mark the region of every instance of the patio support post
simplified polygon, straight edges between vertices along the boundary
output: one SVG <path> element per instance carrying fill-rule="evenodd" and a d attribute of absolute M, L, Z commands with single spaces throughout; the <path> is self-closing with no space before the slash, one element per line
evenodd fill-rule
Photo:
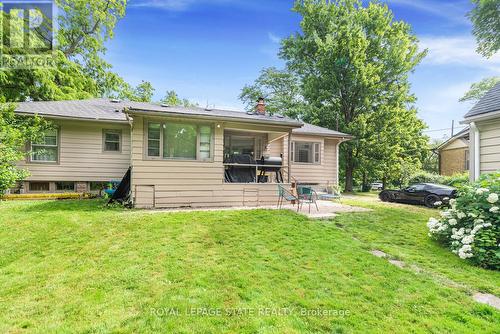
<path fill-rule="evenodd" d="M 288 175 L 287 179 L 288 179 L 287 183 L 291 183 L 291 156 L 292 130 L 290 130 L 288 134 L 288 144 L 287 161 Z"/>

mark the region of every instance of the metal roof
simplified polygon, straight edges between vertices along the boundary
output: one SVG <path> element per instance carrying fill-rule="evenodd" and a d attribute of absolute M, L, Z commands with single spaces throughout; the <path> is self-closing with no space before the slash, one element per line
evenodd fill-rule
<path fill-rule="evenodd" d="M 125 106 L 122 102 L 111 102 L 111 100 L 103 99 L 89 99 L 87 100 L 55 101 L 44 101 L 24 102 L 18 103 L 16 110 L 17 113 L 35 114 L 46 116 L 92 120 L 122 121 L 127 121 L 126 115 L 122 112 Z"/>
<path fill-rule="evenodd" d="M 293 129 L 292 132 L 294 134 L 302 134 L 317 135 L 335 137 L 339 137 L 352 138 L 352 136 L 344 133 L 328 129 L 328 128 L 321 127 L 314 125 L 306 123 L 304 123 L 304 125 L 300 128 Z"/>
<path fill-rule="evenodd" d="M 484 95 L 474 106 L 463 118 L 468 118 L 496 111 L 500 111 L 500 81 Z"/>
<path fill-rule="evenodd" d="M 262 115 L 240 111 L 217 109 L 208 109 L 197 107 L 188 107 L 166 106 L 150 103 L 127 101 L 120 101 L 100 98 L 96 99 L 62 101 L 45 101 L 23 102 L 17 104 L 16 113 L 27 114 L 38 114 L 44 116 L 88 120 L 97 120 L 115 122 L 127 122 L 127 112 L 134 113 L 146 113 L 152 115 L 156 114 L 173 115 L 184 117 L 200 117 L 216 119 L 227 119 L 237 121 L 280 125 L 294 127 L 293 133 L 298 134 L 327 136 L 328 137 L 338 137 L 349 138 L 353 137 L 347 134 L 295 120 L 290 118 L 277 115 Z"/>
<path fill-rule="evenodd" d="M 45 116 L 92 120 L 101 120 L 121 122 L 127 121 L 126 111 L 145 112 L 151 114 L 169 114 L 181 116 L 199 116 L 208 118 L 229 119 L 237 121 L 241 121 L 261 123 L 269 123 L 287 126 L 298 127 L 302 126 L 302 122 L 290 118 L 277 115 L 266 115 L 250 114 L 245 112 L 219 109 L 208 109 L 197 107 L 180 107 L 166 106 L 150 103 L 127 101 L 117 101 L 106 99 L 89 99 L 87 100 L 55 101 L 46 101 L 24 102 L 19 103 L 16 109 L 16 113 L 37 114 Z"/>

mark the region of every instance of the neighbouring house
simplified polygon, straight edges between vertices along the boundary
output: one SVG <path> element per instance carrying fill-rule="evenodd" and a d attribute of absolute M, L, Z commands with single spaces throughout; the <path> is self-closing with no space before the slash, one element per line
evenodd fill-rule
<path fill-rule="evenodd" d="M 100 99 L 76 101 L 22 102 L 15 111 L 22 115 L 39 115 L 51 120 L 56 125 L 55 129 L 46 133 L 43 141 L 30 144 L 31 155 L 18 165 L 28 169 L 32 175 L 18 185 L 26 192 L 96 192 L 111 181 L 119 181 L 131 166 L 131 199 L 138 208 L 186 207 L 254 206 L 277 203 L 277 183 L 289 184 L 294 177 L 298 182 L 324 188 L 338 184 L 338 146 L 352 137 L 346 134 L 307 124 L 279 115 L 266 115 L 264 100 L 259 101 L 255 113 L 215 109 L 175 107 L 145 103 Z"/>
<path fill-rule="evenodd" d="M 470 125 L 470 135 L 469 148 L 471 160 L 470 167 L 470 174 L 471 180 L 477 180 L 482 173 L 488 173 L 500 170 L 500 83 L 498 83 L 480 99 L 468 113 L 464 117 L 463 123 Z"/>
<path fill-rule="evenodd" d="M 444 142 L 435 149 L 438 155 L 439 169 L 439 174 L 447 176 L 465 172 L 469 170 L 469 163 L 470 159 L 469 150 L 469 128 L 467 127 L 462 130 Z"/>

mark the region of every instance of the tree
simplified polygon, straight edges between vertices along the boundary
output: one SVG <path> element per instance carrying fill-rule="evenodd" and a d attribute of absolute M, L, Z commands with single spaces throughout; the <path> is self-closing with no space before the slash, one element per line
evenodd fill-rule
<path fill-rule="evenodd" d="M 474 103 L 478 101 L 492 88 L 498 83 L 500 82 L 500 77 L 490 77 L 484 79 L 477 83 L 472 84 L 468 92 L 467 92 L 458 100 L 461 102 L 467 102 L 469 101 Z"/>
<path fill-rule="evenodd" d="M 396 22 L 391 12 L 385 4 L 371 3 L 363 7 L 361 1 L 351 0 L 342 0 L 331 2 L 316 0 L 305 0 L 295 2 L 294 10 L 302 16 L 301 32 L 283 41 L 280 55 L 286 62 L 288 69 L 300 77 L 303 95 L 310 107 L 303 120 L 329 128 L 335 129 L 338 122 L 340 130 L 354 135 L 356 139 L 342 145 L 341 155 L 345 163 L 346 191 L 352 191 L 356 169 L 367 174 L 381 170 L 389 177 L 402 165 L 398 162 L 402 157 L 412 159 L 412 155 L 419 156 L 421 152 L 419 147 L 408 147 L 398 142 L 401 138 L 425 145 L 421 139 L 423 124 L 417 117 L 412 105 L 416 99 L 409 92 L 408 75 L 426 54 L 418 51 L 418 39 L 412 33 L 409 25 L 400 21 Z M 376 163 L 364 166 L 367 160 L 374 161 L 372 156 L 378 156 L 381 152 L 385 160 L 381 167 L 374 170 Z M 376 139 L 379 133 L 387 140 L 377 149 L 372 148 L 379 143 Z M 377 130 L 381 127 L 387 129 L 384 134 Z M 391 137 L 393 133 L 397 133 L 399 137 Z"/>
<path fill-rule="evenodd" d="M 190 101 L 187 99 L 181 99 L 178 95 L 174 90 L 171 90 L 166 92 L 166 94 L 164 98 L 162 98 L 161 102 L 169 106 L 175 106 L 194 107 L 198 107 L 198 104 Z"/>
<path fill-rule="evenodd" d="M 132 94 L 131 99 L 132 100 L 140 102 L 151 102 L 152 98 L 153 95 L 155 90 L 150 82 L 142 80 L 140 84 L 136 86 Z"/>
<path fill-rule="evenodd" d="M 118 90 L 122 87 L 117 74 L 110 72 L 111 65 L 102 59 L 102 55 L 107 51 L 103 44 L 114 36 L 114 30 L 117 23 L 125 14 L 127 0 L 56 0 L 59 12 L 57 37 L 58 47 L 68 59 L 82 66 L 84 72 L 96 81 L 99 95 L 101 96 L 110 91 Z"/>
<path fill-rule="evenodd" d="M 255 109 L 256 101 L 261 97 L 266 98 L 266 109 L 270 114 L 281 113 L 293 118 L 299 118 L 303 117 L 306 106 L 302 93 L 300 84 L 300 80 L 297 75 L 287 70 L 279 70 L 273 67 L 262 69 L 259 76 L 252 85 L 245 85 L 243 88 L 239 97 L 243 102 L 247 110 L 251 110 Z"/>
<path fill-rule="evenodd" d="M 15 182 L 23 179 L 29 175 L 28 171 L 20 168 L 16 167 L 17 163 L 30 153 L 22 149 L 27 142 L 39 140 L 44 131 L 50 128 L 51 124 L 47 121 L 37 116 L 19 116 L 14 113 L 15 106 L 11 104 L 0 104 L 0 195 L 8 189 L 14 186 Z"/>
<path fill-rule="evenodd" d="M 57 100 L 80 99 L 99 96 L 123 95 L 128 86 L 117 74 L 110 71 L 111 65 L 105 62 L 101 57 L 105 52 L 104 42 L 113 36 L 113 31 L 117 21 L 124 15 L 125 11 L 126 0 L 74 0 L 70 1 L 62 0 L 56 0 L 60 14 L 57 18 L 58 30 L 56 36 L 57 43 L 54 52 L 54 66 L 31 69 L 0 69 L 0 101 L 8 101 L 13 102 L 29 100 Z M 26 50 L 18 49 L 9 49 L 5 40 L 14 36 L 6 34 L 17 24 L 21 29 L 29 18 L 15 20 L 6 20 L 8 13 L 1 12 L 5 17 L 1 20 L 4 28 L 0 29 L 4 46 L 2 52 L 4 56 L 23 54 Z M 45 32 L 51 29 L 52 24 L 44 24 L 42 29 L 36 29 L 34 36 L 41 40 L 46 37 Z"/>
<path fill-rule="evenodd" d="M 500 1 L 496 0 L 472 0 L 474 7 L 468 15 L 473 23 L 473 33 L 478 43 L 477 52 L 488 58 L 495 54 L 500 48 Z"/>

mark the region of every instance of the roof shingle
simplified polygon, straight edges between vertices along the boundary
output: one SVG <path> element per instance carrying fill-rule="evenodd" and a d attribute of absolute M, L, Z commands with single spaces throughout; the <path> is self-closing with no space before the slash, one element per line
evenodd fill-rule
<path fill-rule="evenodd" d="M 500 81 L 482 97 L 474 106 L 463 118 L 468 118 L 496 111 L 500 111 Z"/>

